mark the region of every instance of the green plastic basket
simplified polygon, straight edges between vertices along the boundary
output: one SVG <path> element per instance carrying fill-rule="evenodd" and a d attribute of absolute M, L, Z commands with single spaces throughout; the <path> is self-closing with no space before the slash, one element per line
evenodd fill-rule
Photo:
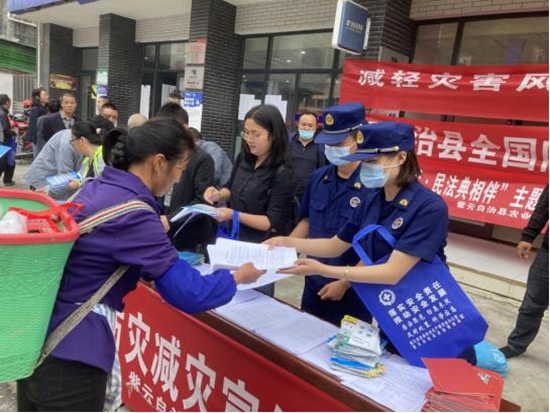
<path fill-rule="evenodd" d="M 50 233 L 39 233 L 16 235 L 0 235 L 0 382 L 7 382 L 31 376 L 45 338 L 64 267 L 74 242 L 78 237 L 78 225 L 66 211 L 59 211 L 57 204 L 49 197 L 29 191 L 0 190 L 0 210 L 7 211 L 9 207 L 17 207 L 32 211 L 56 210 L 56 214 L 60 219 L 58 226 L 60 232 Z"/>

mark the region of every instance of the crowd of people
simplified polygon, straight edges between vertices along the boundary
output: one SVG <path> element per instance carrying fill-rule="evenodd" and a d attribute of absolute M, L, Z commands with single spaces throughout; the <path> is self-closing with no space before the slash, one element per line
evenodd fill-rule
<path fill-rule="evenodd" d="M 321 119 L 315 112 L 301 112 L 295 133 L 290 134 L 278 109 L 268 104 L 252 108 L 245 116 L 242 134 L 243 147 L 233 163 L 221 147 L 189 125 L 189 116 L 178 102 L 166 102 L 155 117 L 149 120 L 139 114 L 131 115 L 125 128 L 118 124 L 118 108 L 107 96 L 98 99 L 97 116 L 87 122 L 76 118 L 76 99 L 70 91 L 62 94 L 57 108 L 44 89 L 36 89 L 29 130 L 35 149 L 35 159 L 23 178 L 31 190 L 46 192 L 59 201 L 70 199 L 84 206 L 74 217 L 80 223 L 101 211 L 127 203 L 138 202 L 141 207 L 107 222 L 76 242 L 66 267 L 48 330 L 49 334 L 106 282 L 118 265 L 130 265 L 128 271 L 81 324 L 68 334 L 30 378 L 18 381 L 19 410 L 97 410 L 118 408 L 119 399 L 105 400 L 110 375 L 117 375 L 116 351 L 112 331 L 113 314 L 123 309 L 122 299 L 143 278 L 153 283 L 166 302 L 186 312 L 198 312 L 224 305 L 234 296 L 237 284 L 255 281 L 262 274 L 250 262 L 233 273 L 221 269 L 204 277 L 178 258 L 177 250 L 205 251 L 204 247 L 215 240 L 220 227 L 237 226 L 239 240 L 293 248 L 307 256 L 283 272 L 307 276 L 301 308 L 336 325 L 346 313 L 371 323 L 372 317 L 350 283 L 396 284 L 420 261 L 444 260 L 449 216 L 445 201 L 418 181 L 421 170 L 415 151 L 414 129 L 400 122 L 367 123 L 363 104 L 347 103 L 324 109 Z M 548 301 L 547 290 L 545 303 L 535 306 L 533 297 L 521 307 L 524 314 L 510 340 L 506 356 L 519 355 L 534 338 Z M 383 227 L 397 240 L 393 250 L 373 232 L 359 243 L 374 263 L 389 254 L 386 262 L 365 267 L 352 247 L 355 235 L 368 223 Z M 192 221 L 181 231 L 172 218 L 184 206 L 206 202 L 217 208 L 217 219 L 205 216 Z M 80 177 L 62 188 L 47 187 L 47 177 L 78 171 Z M 6 186 L 12 182 L 13 166 L 1 164 Z M 477 358 L 472 347 L 459 356 L 474 364 Z M 4 142 L 11 137 L 0 110 Z M 538 221 L 527 240 L 531 242 L 542 227 Z M 5 95 L 0 95 L 0 105 L 6 113 L 9 109 Z M 274 295 L 274 284 L 261 288 L 264 293 Z M 548 281 L 547 241 L 545 247 L 546 288 Z M 52 376 L 63 385 L 51 389 Z M 538 214 L 548 219 L 548 200 L 546 191 L 546 213 Z"/>

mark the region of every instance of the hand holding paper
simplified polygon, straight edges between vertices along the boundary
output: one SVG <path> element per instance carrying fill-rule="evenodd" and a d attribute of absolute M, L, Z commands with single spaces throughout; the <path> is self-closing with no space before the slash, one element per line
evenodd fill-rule
<path fill-rule="evenodd" d="M 223 268 L 230 269 L 234 269 L 248 262 L 252 262 L 257 269 L 264 270 L 276 270 L 282 268 L 292 267 L 297 258 L 297 254 L 295 248 L 278 247 L 270 250 L 267 245 L 250 243 L 225 239 L 218 239 L 216 244 L 207 247 L 211 264 L 213 269 Z"/>

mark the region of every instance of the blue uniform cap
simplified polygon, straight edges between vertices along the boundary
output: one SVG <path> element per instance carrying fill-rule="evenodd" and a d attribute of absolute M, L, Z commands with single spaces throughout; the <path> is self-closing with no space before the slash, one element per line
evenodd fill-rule
<path fill-rule="evenodd" d="M 341 158 L 347 161 L 362 161 L 378 157 L 385 154 L 411 150 L 415 147 L 414 129 L 411 125 L 399 122 L 381 122 L 379 123 L 362 125 L 357 137 L 357 149 L 356 153 Z"/>
<path fill-rule="evenodd" d="M 324 144 L 333 145 L 341 143 L 349 134 L 358 129 L 363 124 L 367 122 L 365 118 L 365 109 L 363 105 L 359 103 L 346 103 L 328 108 L 323 111 L 324 125 L 322 132 L 316 137 L 315 142 L 319 144 Z"/>

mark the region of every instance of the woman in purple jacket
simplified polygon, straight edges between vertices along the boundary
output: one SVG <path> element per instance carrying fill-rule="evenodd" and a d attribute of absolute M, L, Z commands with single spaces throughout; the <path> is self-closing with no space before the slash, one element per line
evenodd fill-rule
<path fill-rule="evenodd" d="M 48 331 L 48 335 L 79 306 L 101 287 L 118 266 L 125 264 L 131 267 L 99 303 L 117 311 L 123 311 L 123 297 L 135 288 L 140 278 L 152 281 L 165 301 L 185 312 L 196 313 L 217 307 L 229 302 L 235 293 L 237 284 L 255 281 L 262 273 L 248 263 L 232 274 L 226 270 L 219 270 L 204 277 L 183 261 L 178 260 L 178 253 L 171 244 L 160 220 L 160 208 L 154 197 L 160 197 L 180 179 L 194 147 L 193 139 L 176 121 L 164 119 L 152 120 L 130 131 L 114 130 L 107 135 L 104 144 L 104 154 L 109 164 L 99 177 L 85 184 L 75 201 L 85 206 L 74 218 L 79 222 L 105 209 L 125 202 L 139 200 L 149 205 L 153 210 L 137 210 L 99 225 L 93 232 L 77 239 L 66 265 Z M 67 335 L 31 377 L 18 381 L 18 411 L 101 411 L 104 404 L 107 376 L 112 367 L 116 349 L 112 331 L 105 316 L 91 311 L 78 326 Z"/>

